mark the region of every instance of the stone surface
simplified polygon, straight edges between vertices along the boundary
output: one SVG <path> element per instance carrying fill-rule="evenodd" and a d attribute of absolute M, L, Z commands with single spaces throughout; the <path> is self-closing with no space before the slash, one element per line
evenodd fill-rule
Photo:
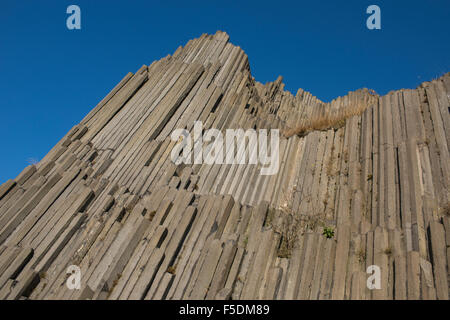
<path fill-rule="evenodd" d="M 27 166 L 15 179 L 11 178 L 0 186 L 0 299 L 384 299 L 449 299 L 450 225 L 448 214 L 450 178 L 449 163 L 450 119 L 449 115 L 450 73 L 416 88 L 393 91 L 381 97 L 366 89 L 357 90 L 326 104 L 300 88 L 295 96 L 284 89 L 282 77 L 262 85 L 252 77 L 248 57 L 241 48 L 231 44 L 226 33 L 219 31 L 213 35 L 204 34 L 166 57 L 125 76 L 102 101 L 61 139 L 38 164 Z M 188 154 L 195 163 L 172 163 L 172 152 L 178 143 L 170 138 L 174 129 L 185 129 L 192 133 L 196 119 L 202 121 L 203 130 L 218 129 L 225 137 L 226 129 L 280 129 L 279 166 L 275 175 L 260 175 L 261 164 L 204 164 L 204 154 L 195 149 Z M 65 284 L 68 265 L 78 265 L 82 273 L 81 290 L 69 290 Z M 373 265 L 380 267 L 382 288 L 371 290 L 367 286 L 367 268 Z M 260 148 L 246 140 L 246 150 L 235 148 L 234 156 L 246 153 L 257 155 Z M 192 137 L 193 146 L 201 146 L 202 137 Z M 225 152 L 236 142 L 224 141 Z"/>

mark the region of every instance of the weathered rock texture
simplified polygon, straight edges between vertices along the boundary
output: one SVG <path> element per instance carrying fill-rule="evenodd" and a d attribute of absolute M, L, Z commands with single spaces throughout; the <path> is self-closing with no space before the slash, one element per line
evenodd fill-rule
<path fill-rule="evenodd" d="M 17 178 L 0 185 L 0 299 L 372 299 L 449 299 L 450 229 L 449 204 L 450 74 L 423 84 L 415 90 L 398 90 L 381 97 L 366 90 L 357 90 L 326 104 L 302 89 L 294 96 L 285 90 L 280 78 L 264 85 L 252 79 L 247 56 L 243 50 L 229 43 L 227 34 L 219 32 L 190 41 L 173 54 L 129 74 L 37 164 L 29 166 Z M 259 174 L 259 165 L 174 165 L 169 154 L 175 145 L 169 136 L 175 128 L 192 129 L 194 120 L 201 120 L 205 129 L 260 128 L 288 130 L 328 114 L 343 115 L 337 125 L 280 138 L 280 166 L 278 174 L 265 176 Z M 381 290 L 368 290 L 366 268 L 375 264 L 381 269 Z M 69 290 L 66 285 L 68 265 L 81 267 L 81 290 Z M 324 229 L 335 233 L 330 239 L 321 234 Z M 361 112 L 348 116 L 355 108 Z"/>

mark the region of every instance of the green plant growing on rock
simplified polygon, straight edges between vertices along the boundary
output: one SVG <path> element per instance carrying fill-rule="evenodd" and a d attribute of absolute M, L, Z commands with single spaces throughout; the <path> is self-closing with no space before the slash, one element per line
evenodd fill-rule
<path fill-rule="evenodd" d="M 330 239 L 334 237 L 334 233 L 335 233 L 333 228 L 331 227 L 324 227 L 323 232 L 322 234 L 328 239 Z"/>

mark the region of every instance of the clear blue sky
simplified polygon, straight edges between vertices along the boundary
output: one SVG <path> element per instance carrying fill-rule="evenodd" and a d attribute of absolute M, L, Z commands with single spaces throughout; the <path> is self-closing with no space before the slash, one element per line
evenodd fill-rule
<path fill-rule="evenodd" d="M 260 82 L 274 81 L 278 75 L 282 75 L 287 89 L 295 94 L 299 86 L 325 101 L 362 87 L 371 88 L 381 94 L 400 88 L 413 88 L 422 82 L 450 71 L 450 0 L 400 1 L 361 0 L 282 1 L 150 1 L 50 0 L 34 1 L 2 0 L 0 12 L 0 138 L 0 183 L 14 177 L 27 165 L 30 158 L 40 160 L 61 137 L 93 108 L 126 73 L 174 52 L 177 47 L 202 34 L 223 30 L 230 35 L 232 43 L 241 46 L 248 54 L 253 75 Z M 66 9 L 71 3 L 81 7 L 81 30 L 70 31 L 66 27 Z M 381 7 L 381 30 L 367 30 L 365 9 L 373 3 Z"/>

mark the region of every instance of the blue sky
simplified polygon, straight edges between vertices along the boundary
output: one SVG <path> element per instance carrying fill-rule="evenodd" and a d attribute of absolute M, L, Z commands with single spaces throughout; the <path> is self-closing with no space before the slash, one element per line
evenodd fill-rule
<path fill-rule="evenodd" d="M 450 13 L 450 0 L 400 1 L 359 0 L 283 1 L 139 1 L 135 0 L 121 1 L 82 0 L 32 1 L 2 0 L 0 15 L 0 138 L 0 183 L 16 176 L 28 163 L 29 159 L 40 160 L 65 133 L 82 119 L 115 85 L 126 73 L 174 52 L 177 47 L 204 33 L 215 33 L 217 29 L 225 31 L 231 36 L 231 42 L 243 48 L 248 54 L 253 75 L 260 82 L 274 81 L 278 75 L 282 75 L 287 89 L 295 94 L 298 88 L 303 88 L 324 101 L 328 101 L 362 87 L 372 88 L 381 95 L 399 88 L 413 88 L 450 70 L 450 27 L 448 20 Z M 66 25 L 66 7 L 76 3 L 81 9 L 81 30 L 67 30 Z M 365 9 L 373 3 L 381 8 L 381 30 L 367 30 Z"/>

